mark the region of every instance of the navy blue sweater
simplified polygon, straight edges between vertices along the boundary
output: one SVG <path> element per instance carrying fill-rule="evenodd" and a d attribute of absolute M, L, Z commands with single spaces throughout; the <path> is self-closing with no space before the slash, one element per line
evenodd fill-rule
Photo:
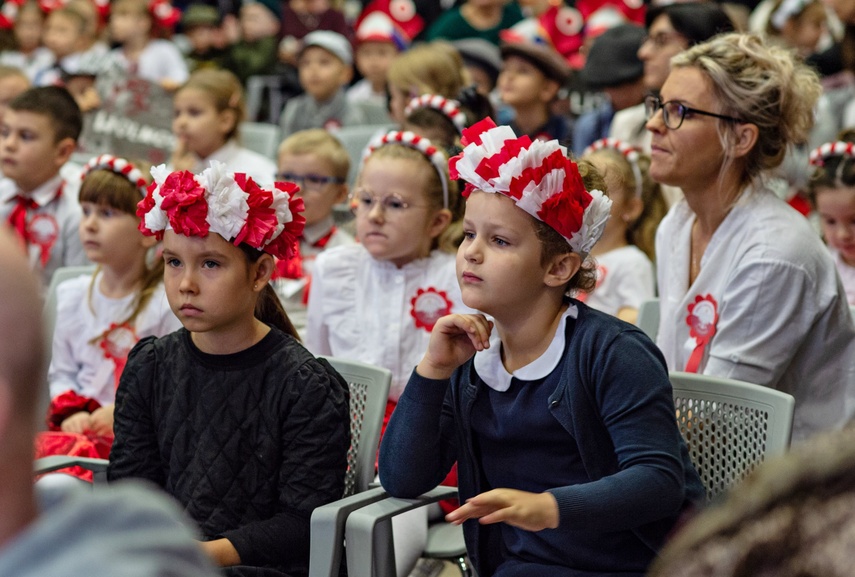
<path fill-rule="evenodd" d="M 651 558 L 686 507 L 703 501 L 704 489 L 677 428 L 671 390 L 665 362 L 655 345 L 637 328 L 578 303 L 578 319 L 568 318 L 566 328 L 566 359 L 555 369 L 563 372 L 546 408 L 578 443 L 580 460 L 589 481 L 550 489 L 559 504 L 560 527 L 604 534 L 630 530 L 651 552 Z M 438 485 L 457 459 L 461 501 L 485 491 L 483 469 L 474 446 L 470 418 L 475 398 L 486 386 L 474 371 L 472 359 L 455 371 L 449 382 L 426 379 L 414 372 L 401 397 L 384 436 L 380 453 L 380 479 L 385 489 L 394 496 L 412 498 Z M 469 556 L 480 576 L 491 576 L 501 558 L 501 538 L 497 529 L 471 520 L 463 524 Z M 599 567 L 573 566 L 567 575 L 609 574 L 610 554 L 605 550 Z M 580 545 L 569 539 L 565 544 L 567 559 L 590 559 L 590 550 L 576 550 Z M 626 569 L 621 559 L 614 559 L 614 574 Z M 544 472 L 552 463 L 544 462 Z"/>

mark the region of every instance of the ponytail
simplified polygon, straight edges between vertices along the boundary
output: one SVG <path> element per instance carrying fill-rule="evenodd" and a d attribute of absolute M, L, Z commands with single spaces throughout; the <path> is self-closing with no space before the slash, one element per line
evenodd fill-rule
<path fill-rule="evenodd" d="M 301 342 L 298 333 L 283 307 L 279 298 L 272 286 L 268 282 L 262 290 L 256 303 L 254 314 L 257 319 L 267 324 L 277 328 Z"/>

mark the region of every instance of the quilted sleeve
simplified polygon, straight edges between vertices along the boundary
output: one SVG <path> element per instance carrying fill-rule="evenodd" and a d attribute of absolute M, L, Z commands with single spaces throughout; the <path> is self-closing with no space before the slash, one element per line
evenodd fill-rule
<path fill-rule="evenodd" d="M 302 565 L 308 566 L 310 523 L 310 515 L 315 507 L 341 498 L 344 490 L 344 476 L 347 465 L 347 452 L 350 445 L 348 396 L 346 383 L 334 372 L 329 372 L 317 361 L 311 359 L 291 374 L 289 394 L 282 400 L 284 413 L 288 416 L 282 420 L 280 431 L 282 444 L 278 486 L 279 490 L 278 510 L 271 518 L 250 523 L 234 530 L 225 532 L 222 536 L 229 539 L 239 553 L 242 564 L 258 566 L 269 565 L 287 566 Z"/>
<path fill-rule="evenodd" d="M 156 357 L 154 347 L 155 337 L 148 337 L 139 341 L 130 353 L 117 390 L 114 417 L 114 430 L 115 438 L 111 451 L 107 476 L 110 481 L 128 477 L 148 479 L 162 488 L 165 483 L 164 470 L 160 463 L 157 434 L 152 405 L 152 400 L 156 370 Z"/>

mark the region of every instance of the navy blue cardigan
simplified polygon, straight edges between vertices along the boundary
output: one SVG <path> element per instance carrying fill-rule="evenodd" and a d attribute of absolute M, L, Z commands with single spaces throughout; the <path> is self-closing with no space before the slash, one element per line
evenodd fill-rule
<path fill-rule="evenodd" d="M 581 458 L 590 482 L 551 489 L 559 505 L 560 523 L 597 532 L 632 530 L 652 551 L 657 551 L 685 508 L 703 502 L 704 488 L 692 464 L 677 427 L 670 383 L 664 358 L 647 336 L 635 327 L 573 301 L 580 310 L 577 319 L 568 318 L 566 329 L 566 355 L 561 382 L 549 398 L 549 411 L 577 441 Z M 461 502 L 481 492 L 482 471 L 473 447 L 470 413 L 481 382 L 469 361 L 456 370 L 450 381 L 426 379 L 414 372 L 397 406 L 382 441 L 379 466 L 382 485 L 392 496 L 412 498 L 437 486 L 457 459 Z M 485 561 L 498 557 L 496 535 L 472 520 L 463 524 L 469 556 L 479 574 L 487 576 Z"/>

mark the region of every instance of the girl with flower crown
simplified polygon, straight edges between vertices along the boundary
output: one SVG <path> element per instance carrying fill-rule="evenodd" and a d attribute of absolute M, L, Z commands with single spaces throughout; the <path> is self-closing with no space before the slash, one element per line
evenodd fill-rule
<path fill-rule="evenodd" d="M 144 236 L 137 230 L 141 220 L 136 215 L 136 204 L 145 196 L 147 183 L 140 170 L 125 160 L 108 155 L 102 155 L 91 160 L 84 168 L 79 200 L 82 210 L 79 233 L 87 258 L 98 265 L 95 273 L 67 280 L 57 287 L 57 312 L 48 379 L 51 397 L 48 419 L 50 432 L 40 435 L 38 442 L 40 455 L 69 454 L 107 458 L 113 438 L 113 413 L 116 390 L 130 350 L 140 338 L 165 335 L 179 328 L 180 324 L 168 305 L 163 286 L 163 263 L 159 260 L 149 267 L 147 256 L 155 242 L 154 238 Z"/>
<path fill-rule="evenodd" d="M 637 149 L 614 138 L 605 138 L 596 141 L 585 149 L 582 158 L 592 164 L 603 177 L 612 206 L 611 216 L 606 225 L 602 236 L 590 253 L 597 260 L 597 277 L 595 289 L 589 294 L 580 294 L 578 298 L 590 306 L 635 324 L 641 303 L 655 297 L 655 277 L 653 265 L 655 258 L 655 233 L 659 223 L 667 211 L 667 206 L 659 185 L 651 179 L 649 174 L 650 158 Z"/>
<path fill-rule="evenodd" d="M 811 199 L 815 209 L 819 216 L 822 233 L 835 264 L 850 306 L 855 305 L 855 141 L 855 131 L 849 130 L 840 134 L 837 141 L 823 144 L 814 150 L 810 156 L 810 162 L 814 169 L 808 184 Z"/>
<path fill-rule="evenodd" d="M 352 194 L 358 244 L 337 247 L 324 251 L 315 259 L 307 315 L 307 346 L 315 353 L 354 359 L 389 369 L 392 373 L 392 382 L 386 414 L 387 421 L 406 383 L 409 372 L 424 352 L 437 319 L 449 313 L 465 311 L 455 277 L 453 252 L 459 239 L 459 196 L 455 194 L 455 182 L 449 179 L 446 155 L 427 139 L 410 132 L 394 131 L 372 140 Z M 396 521 L 396 559 L 399 575 L 407 575 L 423 550 L 427 524 L 423 511 L 415 511 L 412 517 L 422 516 L 422 522 L 410 521 L 406 530 Z"/>
<path fill-rule="evenodd" d="M 142 233 L 162 238 L 167 300 L 184 328 L 165 337 L 144 339 L 132 350 L 116 397 L 115 439 L 107 478 L 141 477 L 150 480 L 174 496 L 197 523 L 204 538 L 203 548 L 232 575 L 255 574 L 264 566 L 264 575 L 306 575 L 309 555 L 309 517 L 315 507 L 342 497 L 349 439 L 348 386 L 326 362 L 314 358 L 301 345 L 268 281 L 275 267 L 274 257 L 289 258 L 303 226 L 302 205 L 293 183 L 279 183 L 265 190 L 244 174 L 229 174 L 221 163 L 216 163 L 198 175 L 185 171 L 169 173 L 162 165 L 152 170 L 154 181 L 139 208 Z"/>
<path fill-rule="evenodd" d="M 451 175 L 467 181 L 464 240 L 457 254 L 457 274 L 464 302 L 481 314 L 452 314 L 437 321 L 427 349 L 404 390 L 380 447 L 380 480 L 391 495 L 412 498 L 434 487 L 457 460 L 461 506 L 445 518 L 463 526 L 468 553 L 479 576 L 518 576 L 642 575 L 683 510 L 704 498 L 704 490 L 675 423 L 672 395 L 665 362 L 653 343 L 641 331 L 567 296 L 592 284 L 594 271 L 587 257 L 602 233 L 611 203 L 598 189 L 603 182 L 588 164 L 577 168 L 557 141 L 533 141 L 486 119 L 463 132 L 464 151 L 450 161 Z"/>

